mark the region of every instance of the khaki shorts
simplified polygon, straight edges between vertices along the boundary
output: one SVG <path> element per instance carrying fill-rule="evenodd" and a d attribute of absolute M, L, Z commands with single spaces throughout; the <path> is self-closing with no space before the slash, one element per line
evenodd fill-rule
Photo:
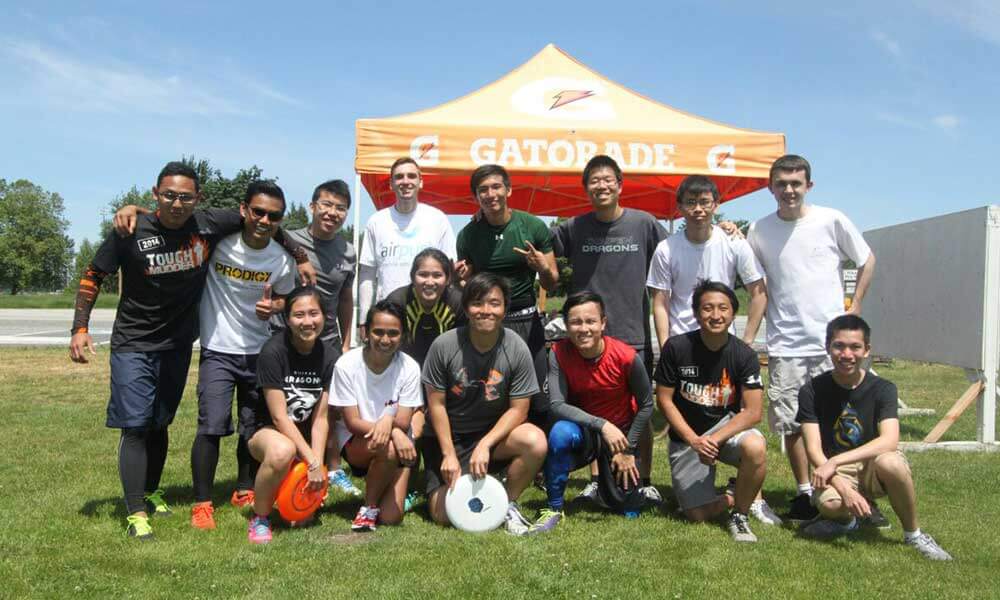
<path fill-rule="evenodd" d="M 774 433 L 781 435 L 798 434 L 801 430 L 801 426 L 796 420 L 798 408 L 798 396 L 800 388 L 810 379 L 832 369 L 832 363 L 826 354 L 812 357 L 780 357 L 768 356 L 768 418 L 770 430 Z"/>
<path fill-rule="evenodd" d="M 837 468 L 837 474 L 847 480 L 853 488 L 869 499 L 884 497 L 886 492 L 876 475 L 875 461 L 882 457 L 893 454 L 897 455 L 903 462 L 909 474 L 910 468 L 904 453 L 896 450 L 865 461 L 858 462 L 842 465 Z M 833 486 L 828 486 L 812 496 L 813 505 L 818 506 L 828 500 L 842 499 L 840 495 Z"/>

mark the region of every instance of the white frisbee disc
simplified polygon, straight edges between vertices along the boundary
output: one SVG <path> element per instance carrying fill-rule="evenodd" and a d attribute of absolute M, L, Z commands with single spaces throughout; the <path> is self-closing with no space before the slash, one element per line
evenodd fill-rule
<path fill-rule="evenodd" d="M 447 492 L 445 502 L 447 516 L 454 527 L 467 532 L 483 532 L 493 530 L 503 523 L 508 508 L 508 498 L 505 488 L 497 479 L 489 475 L 481 479 L 474 479 L 469 473 L 460 477 L 453 488 Z"/>

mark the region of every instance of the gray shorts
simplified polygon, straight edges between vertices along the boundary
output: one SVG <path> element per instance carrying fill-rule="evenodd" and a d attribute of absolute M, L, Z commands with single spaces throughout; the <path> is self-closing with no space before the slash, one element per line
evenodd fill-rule
<path fill-rule="evenodd" d="M 218 352 L 203 347 L 200 354 L 199 371 L 199 379 L 197 387 L 198 405 L 198 434 L 218 436 L 227 436 L 234 433 L 232 410 L 234 391 L 236 395 L 239 429 L 241 435 L 247 436 L 247 428 L 253 416 L 252 409 L 259 401 L 256 372 L 257 355 L 237 355 Z"/>
<path fill-rule="evenodd" d="M 826 354 L 808 357 L 782 357 L 768 356 L 768 419 L 770 430 L 774 433 L 781 435 L 798 434 L 801 430 L 801 426 L 796 420 L 798 409 L 798 394 L 800 389 L 808 380 L 834 368 L 831 361 Z"/>
<path fill-rule="evenodd" d="M 669 459 L 673 489 L 681 510 L 690 510 L 713 502 L 718 496 L 715 487 L 716 466 L 706 465 L 701 462 L 697 453 L 692 447 L 686 444 L 670 440 L 669 445 Z M 739 445 L 745 435 L 763 435 L 757 430 L 752 428 L 743 431 L 729 438 L 720 448 L 719 461 L 732 466 L 739 466 L 741 455 Z M 732 417 L 726 417 L 706 433 L 714 431 L 723 426 Z"/>

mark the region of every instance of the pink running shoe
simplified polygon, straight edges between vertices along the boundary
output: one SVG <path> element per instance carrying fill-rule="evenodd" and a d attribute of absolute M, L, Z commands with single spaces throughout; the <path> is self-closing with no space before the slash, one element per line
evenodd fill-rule
<path fill-rule="evenodd" d="M 272 539 L 272 532 L 270 523 L 268 518 L 260 515 L 254 515 L 250 521 L 248 527 L 248 541 L 255 544 L 264 544 L 269 543 Z"/>

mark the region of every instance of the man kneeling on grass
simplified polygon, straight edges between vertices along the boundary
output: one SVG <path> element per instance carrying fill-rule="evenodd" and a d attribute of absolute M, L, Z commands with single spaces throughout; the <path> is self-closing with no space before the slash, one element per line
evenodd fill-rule
<path fill-rule="evenodd" d="M 632 346 L 604 334 L 606 323 L 605 306 L 601 296 L 592 292 L 584 291 L 570 295 L 562 309 L 568 336 L 554 345 L 549 356 L 549 380 L 550 412 L 556 420 L 548 435 L 549 452 L 544 466 L 549 506 L 531 532 L 551 530 L 563 517 L 564 494 L 569 472 L 597 460 L 598 468 L 596 503 L 633 519 L 643 506 L 645 498 L 640 491 L 640 481 L 636 455 L 640 439 L 652 413 L 651 385 L 641 357 Z"/>
<path fill-rule="evenodd" d="M 402 340 L 404 315 L 402 307 L 388 300 L 381 300 L 371 308 L 362 327 L 364 346 L 348 351 L 335 365 L 329 404 L 343 411 L 343 419 L 337 421 L 337 436 L 341 443 L 340 454 L 351 466 L 353 473 L 365 476 L 365 499 L 352 524 L 353 531 L 373 531 L 377 524 L 394 525 L 402 522 L 410 468 L 416 464 L 416 449 L 408 433 L 413 412 L 423 404 L 420 388 L 420 368 L 414 359 L 399 350 Z"/>
<path fill-rule="evenodd" d="M 468 317 L 468 325 L 441 334 L 432 344 L 424 363 L 422 379 L 427 393 L 428 414 L 436 439 L 424 438 L 423 453 L 430 513 L 434 521 L 440 524 L 450 523 L 445 508 L 446 493 L 464 472 L 480 478 L 507 468 L 506 490 L 510 501 L 506 517 L 506 530 L 513 535 L 527 534 L 531 524 L 522 514 L 516 501 L 541 468 L 547 449 L 544 432 L 526 421 L 531 398 L 539 389 L 531 355 L 525 342 L 515 333 L 502 326 L 510 295 L 510 284 L 502 277 L 485 271 L 472 277 L 463 290 L 462 305 Z"/>
<path fill-rule="evenodd" d="M 727 525 L 733 539 L 738 542 L 757 542 L 746 517 L 751 512 L 764 523 L 774 523 L 763 510 L 764 502 L 758 497 L 766 472 L 766 443 L 762 434 L 752 427 L 761 420 L 763 392 L 757 355 L 748 345 L 728 332 L 740 304 L 733 290 L 723 283 L 703 280 L 694 290 L 691 304 L 700 329 L 670 338 L 663 349 L 654 378 L 657 384 L 657 401 L 669 424 L 669 457 L 673 488 L 681 509 L 690 520 L 699 522 L 711 519 L 731 508 Z M 738 467 L 734 496 L 717 494 L 715 488 L 715 466 L 718 461 Z"/>
<path fill-rule="evenodd" d="M 895 385 L 862 368 L 862 362 L 870 354 L 870 326 L 857 315 L 841 315 L 827 325 L 826 344 L 834 368 L 808 381 L 800 390 L 797 420 L 801 423 L 808 458 L 813 468 L 812 485 L 816 490 L 813 499 L 821 518 L 805 526 L 802 533 L 815 537 L 829 537 L 857 530 L 862 522 L 883 521 L 874 506 L 873 498 L 887 495 L 904 529 L 904 541 L 931 560 L 952 560 L 930 535 L 921 532 L 918 523 L 914 485 L 907 459 L 898 449 L 899 423 L 897 416 L 898 393 Z"/>

